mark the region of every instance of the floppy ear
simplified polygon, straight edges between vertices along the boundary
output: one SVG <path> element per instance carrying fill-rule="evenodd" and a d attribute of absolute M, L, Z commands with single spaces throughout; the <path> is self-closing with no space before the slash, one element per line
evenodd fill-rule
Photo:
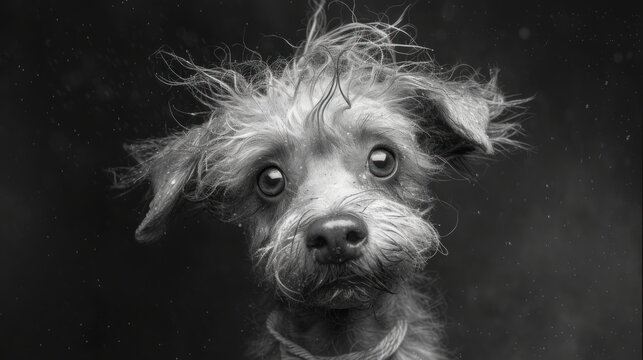
<path fill-rule="evenodd" d="M 457 134 L 470 142 L 487 154 L 493 153 L 493 148 L 491 140 L 487 131 L 490 121 L 490 111 L 488 102 L 480 96 L 462 91 L 456 88 L 445 87 L 439 92 L 432 93 L 434 104 L 440 118 L 445 122 L 447 126 Z"/>
<path fill-rule="evenodd" d="M 135 235 L 136 239 L 141 242 L 147 242 L 152 241 L 161 236 L 165 228 L 165 222 L 167 217 L 179 199 L 185 186 L 194 172 L 195 164 L 188 156 L 181 157 L 173 156 L 173 162 L 168 161 L 163 164 L 164 166 L 155 170 L 150 176 L 152 184 L 153 198 L 145 217 L 136 230 Z"/>
<path fill-rule="evenodd" d="M 506 101 L 496 86 L 496 79 L 495 74 L 487 84 L 481 84 L 471 79 L 460 82 L 436 82 L 423 91 L 423 95 L 430 105 L 424 108 L 422 116 L 429 119 L 430 125 L 429 135 L 434 137 L 431 141 L 438 154 L 448 158 L 475 153 L 488 155 L 493 154 L 496 149 L 512 146 L 521 146 L 512 137 L 519 132 L 519 124 L 499 119 L 500 115 L 508 108 L 521 104 L 527 100 L 520 100 Z"/>
<path fill-rule="evenodd" d="M 125 179 L 121 181 L 121 186 L 129 186 L 148 178 L 152 185 L 153 198 L 146 216 L 136 230 L 135 235 L 136 239 L 141 242 L 149 242 L 155 240 L 163 234 L 166 220 L 174 207 L 184 193 L 185 187 L 194 176 L 203 151 L 201 144 L 203 140 L 203 130 L 199 126 L 184 133 L 160 139 L 150 140 L 127 147 L 139 164 L 125 175 Z"/>

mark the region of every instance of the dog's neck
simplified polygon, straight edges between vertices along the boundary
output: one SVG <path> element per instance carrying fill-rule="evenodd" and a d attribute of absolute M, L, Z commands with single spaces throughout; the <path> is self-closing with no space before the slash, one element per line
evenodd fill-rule
<path fill-rule="evenodd" d="M 396 352 L 406 336 L 408 325 L 405 320 L 399 320 L 384 338 L 377 345 L 361 350 L 354 350 L 346 353 L 338 348 L 350 348 L 350 342 L 345 341 L 351 331 L 347 329 L 347 323 L 338 324 L 338 320 L 324 320 L 320 323 L 330 324 L 334 329 L 325 329 L 321 331 L 322 335 L 318 335 L 305 330 L 301 333 L 297 332 L 297 327 L 289 324 L 291 334 L 301 334 L 293 337 L 299 338 L 301 342 L 307 342 L 309 346 L 316 348 L 315 352 L 321 355 L 315 355 L 296 342 L 283 336 L 277 329 L 279 322 L 283 323 L 280 313 L 274 311 L 267 320 L 267 327 L 269 331 L 279 343 L 279 356 L 282 360 L 291 359 L 301 359 L 310 360 L 314 359 L 337 360 L 370 359 L 388 359 Z M 317 346 L 321 341 L 311 341 L 320 337 L 325 335 L 331 345 L 327 346 Z M 321 322 L 316 322 L 311 326 L 315 327 Z"/>
<path fill-rule="evenodd" d="M 356 358 L 371 358 L 373 354 L 380 358 L 388 357 L 395 353 L 404 339 L 407 329 L 407 323 L 405 319 L 399 319 L 389 327 L 386 320 L 377 318 L 372 310 L 360 309 L 328 310 L 309 309 L 305 311 L 291 311 L 286 319 L 278 310 L 272 313 L 267 322 L 267 327 L 270 332 L 280 344 L 280 351 L 283 358 L 312 358 L 316 355 L 333 359 Z M 290 338 L 284 336 L 281 332 L 290 334 Z"/>
<path fill-rule="evenodd" d="M 282 358 L 286 347 L 291 346 L 302 354 L 311 354 L 315 357 L 339 357 L 350 353 L 363 352 L 374 352 L 381 354 L 391 354 L 391 359 L 404 359 L 417 357 L 419 353 L 421 359 L 439 359 L 437 333 L 435 323 L 427 309 L 426 298 L 411 286 L 403 285 L 393 294 L 383 294 L 368 308 L 333 310 L 314 308 L 295 308 L 284 306 L 273 312 L 268 320 L 268 327 L 274 344 L 278 349 L 275 358 Z M 291 358 L 307 359 L 307 356 L 295 356 Z"/>

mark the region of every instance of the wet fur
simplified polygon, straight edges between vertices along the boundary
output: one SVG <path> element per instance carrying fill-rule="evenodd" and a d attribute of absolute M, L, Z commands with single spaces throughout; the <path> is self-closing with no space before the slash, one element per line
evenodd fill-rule
<path fill-rule="evenodd" d="M 397 318 L 407 319 L 410 331 L 394 359 L 442 359 L 437 321 L 433 318 L 431 301 L 419 290 L 426 281 L 419 273 L 428 258 L 442 249 L 437 234 L 428 217 L 432 201 L 428 188 L 430 179 L 464 160 L 519 146 L 513 137 L 519 130 L 509 109 L 520 105 L 524 100 L 507 101 L 496 86 L 496 71 L 488 81 L 481 82 L 476 73 L 468 76 L 457 68 L 447 70 L 432 63 L 425 49 L 415 44 L 399 21 L 393 24 L 352 22 L 326 32 L 323 4 L 318 6 L 309 23 L 306 40 L 295 48 L 294 57 L 267 63 L 259 59 L 207 69 L 168 53 L 160 53 L 173 72 L 167 84 L 187 86 L 207 108 L 207 122 L 165 138 L 144 141 L 127 147 L 137 161 L 137 166 L 119 170 L 119 185 L 126 188 L 149 179 L 155 193 L 148 213 L 135 234 L 140 241 L 151 241 L 162 235 L 166 219 L 180 200 L 186 198 L 216 210 L 224 219 L 242 223 L 250 235 L 250 250 L 260 281 L 272 290 L 272 306 L 289 315 L 283 331 L 311 352 L 329 355 L 365 348 L 380 340 Z M 360 259 L 341 266 L 319 266 L 307 253 L 303 239 L 307 225 L 318 216 L 339 211 L 362 216 L 369 229 L 369 243 Z M 395 152 L 399 164 L 396 176 L 385 181 L 370 178 L 363 165 L 371 148 L 383 145 Z M 277 201 L 258 196 L 255 180 L 263 168 L 277 163 L 288 176 L 288 191 Z M 251 348 L 256 357 L 278 358 L 276 340 L 263 333 Z M 329 304 L 350 302 L 352 309 L 329 310 Z M 181 75 L 186 68 L 190 75 Z"/>

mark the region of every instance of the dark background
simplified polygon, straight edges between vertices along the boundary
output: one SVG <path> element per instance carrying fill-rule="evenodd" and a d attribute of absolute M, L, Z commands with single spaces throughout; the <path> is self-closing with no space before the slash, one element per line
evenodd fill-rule
<path fill-rule="evenodd" d="M 116 1 L 40 2 L 3 0 L 0 13 L 0 359 L 237 359 L 252 331 L 252 305 L 258 291 L 253 279 L 242 233 L 234 224 L 222 224 L 204 214 L 176 218 L 163 241 L 147 246 L 137 244 L 132 235 L 146 208 L 144 187 L 122 196 L 112 189 L 107 168 L 132 164 L 121 147 L 124 142 L 168 133 L 203 120 L 181 113 L 200 109 L 185 92 L 162 85 L 154 75 L 165 70 L 151 54 L 163 46 L 204 66 L 215 62 L 215 46 L 242 43 L 270 58 L 291 54 L 284 42 L 265 35 L 278 34 L 295 43 L 302 40 L 307 6 L 304 1 Z M 557 1 L 416 1 L 407 18 L 416 27 L 418 44 L 430 47 L 439 64 L 467 63 L 484 71 L 499 66 L 501 86 L 508 95 L 533 96 L 523 138 L 534 148 L 475 168 L 477 182 L 457 181 L 435 183 L 434 189 L 441 200 L 434 215 L 450 254 L 436 257 L 427 265 L 443 295 L 448 345 L 459 359 L 641 359 L 641 3 L 629 5 L 613 2 L 562 4 Z M 372 21 L 389 6 L 385 0 L 356 4 L 358 16 Z M 395 18 L 403 9 L 395 6 L 387 12 Z M 231 49 L 238 60 L 244 51 L 238 46 Z M 339 15 L 341 6 L 333 6 L 329 15 Z"/>

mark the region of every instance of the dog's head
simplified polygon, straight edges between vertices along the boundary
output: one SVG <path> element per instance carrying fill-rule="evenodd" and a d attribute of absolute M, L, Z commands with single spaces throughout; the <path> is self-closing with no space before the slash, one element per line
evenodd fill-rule
<path fill-rule="evenodd" d="M 140 241 L 151 241 L 163 232 L 163 223 L 180 197 L 187 197 L 221 210 L 226 218 L 243 223 L 250 234 L 250 249 L 258 270 L 284 300 L 330 308 L 345 308 L 368 304 L 383 291 L 390 291 L 440 249 L 438 234 L 426 217 L 432 201 L 427 189 L 430 179 L 450 161 L 477 154 L 488 154 L 511 143 L 516 125 L 497 119 L 505 109 L 518 103 L 506 101 L 495 86 L 495 76 L 483 84 L 471 77 L 456 80 L 429 61 L 396 61 L 396 56 L 421 55 L 426 50 L 412 43 L 402 45 L 390 39 L 407 34 L 396 25 L 352 23 L 322 34 L 323 14 L 318 10 L 310 24 L 307 39 L 290 59 L 268 64 L 256 59 L 231 67 L 205 69 L 173 56 L 168 57 L 193 71 L 192 75 L 172 82 L 188 85 L 209 108 L 209 121 L 176 135 L 137 144 L 130 148 L 140 164 L 127 172 L 123 183 L 130 184 L 149 178 L 155 193 L 148 213 L 135 234 Z"/>

